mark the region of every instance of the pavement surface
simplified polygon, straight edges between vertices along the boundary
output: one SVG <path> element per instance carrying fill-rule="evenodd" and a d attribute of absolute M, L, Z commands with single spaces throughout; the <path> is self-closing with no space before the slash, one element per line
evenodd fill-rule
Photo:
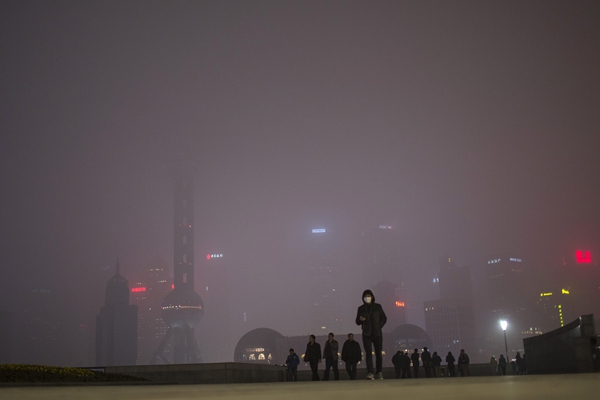
<path fill-rule="evenodd" d="M 8 387 L 0 388 L 0 400 L 19 399 L 70 399 L 87 400 L 106 399 L 110 400 L 161 399 L 286 399 L 316 400 L 321 399 L 334 400 L 341 399 L 346 400 L 423 399 L 455 400 L 476 399 L 558 399 L 566 400 L 600 399 L 600 374 L 485 377 L 362 381 L 296 382 L 278 383 L 204 385 L 158 385 L 112 386 L 44 387 Z"/>

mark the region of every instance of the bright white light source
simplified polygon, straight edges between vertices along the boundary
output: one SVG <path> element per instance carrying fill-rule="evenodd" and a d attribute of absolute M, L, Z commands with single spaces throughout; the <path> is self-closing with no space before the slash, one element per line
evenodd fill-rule
<path fill-rule="evenodd" d="M 507 328 L 507 321 L 505 320 L 501 320 L 500 323 L 502 329 L 504 332 Z"/>

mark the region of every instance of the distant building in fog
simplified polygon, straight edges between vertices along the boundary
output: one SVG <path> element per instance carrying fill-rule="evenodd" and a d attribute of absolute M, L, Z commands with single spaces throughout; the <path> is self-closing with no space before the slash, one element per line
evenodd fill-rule
<path fill-rule="evenodd" d="M 137 305 L 129 305 L 129 285 L 127 280 L 120 275 L 118 262 L 117 260 L 116 273 L 106 284 L 105 299 L 105 304 L 101 309 L 96 319 L 96 365 L 101 366 L 126 365 L 135 365 L 137 357 Z"/>
<path fill-rule="evenodd" d="M 406 324 L 406 296 L 404 290 L 404 284 L 402 280 L 394 282 L 394 278 L 402 277 L 396 234 L 392 226 L 385 224 L 378 224 L 364 233 L 364 266 L 363 273 L 365 281 L 369 284 L 374 293 L 377 303 L 381 304 L 388 318 L 385 330 L 390 331 L 401 325 Z"/>
<path fill-rule="evenodd" d="M 143 267 L 141 273 L 137 274 L 130 289 L 131 295 L 131 303 L 138 306 L 137 333 L 138 342 L 137 345 L 137 364 L 143 365 L 150 364 L 154 361 L 154 354 L 161 340 L 166 333 L 168 326 L 163 320 L 161 314 L 161 304 L 164 298 L 172 290 L 172 279 L 169 275 L 167 263 L 162 259 L 157 257 Z M 172 354 L 171 344 L 169 342 L 164 350 L 164 354 Z"/>
<path fill-rule="evenodd" d="M 383 330 L 390 331 L 401 325 L 406 324 L 406 319 L 405 302 L 399 298 L 396 294 L 397 285 L 387 281 L 382 281 L 371 287 L 375 297 L 375 301 L 381 305 L 387 317 L 387 323 Z"/>
<path fill-rule="evenodd" d="M 331 331 L 339 331 L 342 323 L 339 300 L 339 281 L 337 264 L 340 248 L 338 238 L 335 233 L 323 227 L 316 227 L 311 230 L 308 237 L 309 255 L 309 264 L 311 304 L 311 322 L 308 330 L 316 335 L 321 335 Z"/>
<path fill-rule="evenodd" d="M 476 346 L 476 338 L 471 275 L 469 266 L 461 267 L 457 266 L 450 257 L 443 257 L 440 262 L 440 268 L 436 282 L 439 284 L 440 296 L 439 300 L 424 301 L 425 319 L 426 329 L 433 342 L 433 349 L 441 354 L 447 354 L 448 350 L 457 355 L 461 349 L 465 349 L 473 354 Z"/>
<path fill-rule="evenodd" d="M 538 318 L 535 312 L 535 304 L 536 296 L 527 282 L 527 267 L 525 261 L 518 255 L 508 255 L 504 254 L 488 258 L 483 266 L 487 272 L 487 298 L 486 317 L 482 322 L 482 346 L 486 355 L 503 353 L 504 346 L 503 332 L 500 327 L 500 320 L 507 320 L 508 326 L 506 332 L 509 355 L 514 357 L 515 352 L 524 350 L 522 339 L 539 330 L 536 324 Z"/>
<path fill-rule="evenodd" d="M 199 278 L 200 284 L 198 290 L 203 300 L 206 311 L 203 317 L 203 323 L 197 327 L 197 335 L 205 339 L 199 344 L 203 362 L 222 362 L 229 361 L 234 350 L 231 341 L 232 324 L 231 323 L 230 300 L 228 283 L 227 262 L 228 258 L 226 253 L 217 251 L 213 251 L 202 256 L 198 263 L 200 271 Z M 218 331 L 213 328 L 219 326 Z"/>

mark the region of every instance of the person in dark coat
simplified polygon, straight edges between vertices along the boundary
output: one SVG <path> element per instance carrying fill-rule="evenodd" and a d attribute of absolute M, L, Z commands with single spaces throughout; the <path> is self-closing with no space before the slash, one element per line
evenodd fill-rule
<path fill-rule="evenodd" d="M 334 333 L 329 333 L 327 342 L 325 343 L 323 353 L 323 359 L 325 359 L 325 364 L 324 381 L 329 381 L 329 372 L 330 368 L 333 368 L 334 378 L 335 380 L 339 380 L 338 359 L 338 342 L 334 338 Z"/>
<path fill-rule="evenodd" d="M 413 369 L 414 377 L 417 378 L 418 378 L 419 372 L 419 361 L 420 357 L 417 348 L 415 348 L 413 353 L 411 354 L 411 358 L 410 356 L 413 365 Z"/>
<path fill-rule="evenodd" d="M 381 305 L 375 302 L 375 298 L 371 290 L 365 290 L 362 296 L 363 304 L 357 309 L 356 324 L 362 326 L 363 347 L 364 349 L 368 373 L 366 379 L 383 379 L 382 368 L 382 346 L 383 340 L 382 329 L 387 321 L 387 318 Z M 374 375 L 372 356 L 372 349 L 374 349 L 376 360 L 376 374 Z"/>
<path fill-rule="evenodd" d="M 408 352 L 404 353 L 405 352 L 401 352 L 401 358 L 400 358 L 402 373 L 402 377 L 403 379 L 407 378 L 411 378 L 411 370 L 410 372 L 411 360 L 409 356 L 408 357 Z"/>
<path fill-rule="evenodd" d="M 462 377 L 469 376 L 470 374 L 469 367 L 470 361 L 468 356 L 465 352 L 462 348 L 459 356 L 457 365 Z"/>
<path fill-rule="evenodd" d="M 445 360 L 447 364 L 448 372 L 451 378 L 456 376 L 455 371 L 455 359 L 451 352 L 449 351 L 447 356 Z"/>
<path fill-rule="evenodd" d="M 424 369 L 425 374 L 427 378 L 431 378 L 432 376 L 432 358 L 430 352 L 429 352 L 427 347 L 424 347 L 422 352 L 421 355 L 421 359 Z"/>
<path fill-rule="evenodd" d="M 403 354 L 399 349 L 396 354 L 392 357 L 392 363 L 395 369 L 395 378 L 398 379 L 400 378 L 402 372 L 401 361 L 401 354 Z"/>
<path fill-rule="evenodd" d="M 354 340 L 354 335 L 350 333 L 342 348 L 342 359 L 346 364 L 346 369 L 348 373 L 351 380 L 356 380 L 356 373 L 357 363 L 362 360 L 361 348 L 358 342 Z"/>
<path fill-rule="evenodd" d="M 506 369 L 507 361 L 503 354 L 500 354 L 500 355 L 498 363 L 499 369 L 499 374 L 506 375 Z"/>
<path fill-rule="evenodd" d="M 288 376 L 288 381 L 297 381 L 297 368 L 300 362 L 298 355 L 295 353 L 293 348 L 289 349 L 289 354 L 286 360 L 285 365 L 287 366 Z"/>
<path fill-rule="evenodd" d="M 517 375 L 519 375 L 523 374 L 522 358 L 519 351 L 516 354 L 515 360 L 517 368 Z"/>
<path fill-rule="evenodd" d="M 312 381 L 319 381 L 320 379 L 318 373 L 318 365 L 321 361 L 321 347 L 315 340 L 315 335 L 310 335 L 308 344 L 305 352 L 304 361 L 309 363 L 312 373 Z"/>
<path fill-rule="evenodd" d="M 441 377 L 441 364 L 442 360 L 440 356 L 439 356 L 437 352 L 434 352 L 432 358 L 432 365 L 434 373 L 434 376 L 438 378 Z"/>

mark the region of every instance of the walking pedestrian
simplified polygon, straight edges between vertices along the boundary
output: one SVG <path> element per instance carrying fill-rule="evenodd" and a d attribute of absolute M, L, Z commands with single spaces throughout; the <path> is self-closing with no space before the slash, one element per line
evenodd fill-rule
<path fill-rule="evenodd" d="M 329 371 L 331 367 L 333 370 L 335 380 L 339 380 L 338 359 L 338 342 L 334 338 L 334 333 L 329 333 L 327 342 L 325 343 L 323 353 L 323 359 L 325 359 L 325 366 L 324 379 L 322 380 L 329 381 Z"/>
<path fill-rule="evenodd" d="M 316 339 L 314 335 L 310 335 L 309 340 L 305 353 L 304 361 L 309 363 L 312 373 L 312 381 L 319 381 L 320 379 L 318 373 L 318 365 L 321 361 L 321 348 L 319 344 L 314 340 Z"/>
<path fill-rule="evenodd" d="M 363 303 L 357 310 L 356 324 L 362 326 L 362 332 L 363 344 L 368 372 L 367 379 L 383 379 L 382 368 L 383 361 L 382 358 L 382 346 L 383 340 L 382 329 L 387 321 L 387 318 L 381 305 L 375 302 L 375 298 L 371 290 L 365 290 L 362 295 Z M 373 348 L 374 349 L 376 361 L 376 369 L 373 368 L 372 353 Z"/>
<path fill-rule="evenodd" d="M 358 342 L 354 340 L 354 335 L 350 333 L 342 348 L 342 359 L 346 364 L 346 369 L 348 373 L 351 380 L 356 380 L 356 371 L 357 363 L 362 360 L 361 350 L 360 346 Z"/>

